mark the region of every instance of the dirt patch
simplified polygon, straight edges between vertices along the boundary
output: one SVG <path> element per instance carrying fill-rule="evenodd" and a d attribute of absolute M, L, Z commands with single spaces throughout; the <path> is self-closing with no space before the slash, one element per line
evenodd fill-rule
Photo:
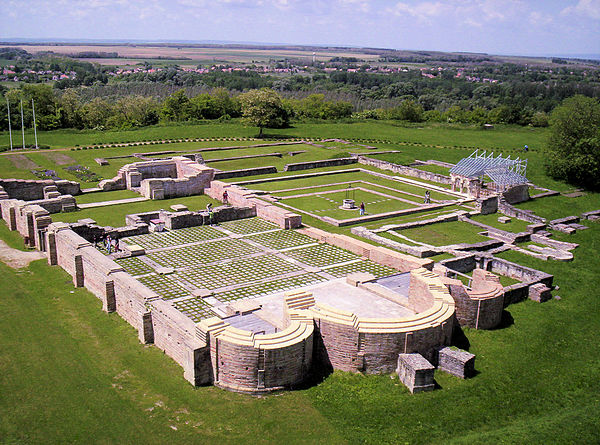
<path fill-rule="evenodd" d="M 28 266 L 30 262 L 45 258 L 45 256 L 42 252 L 36 251 L 29 251 L 31 252 L 22 251 L 10 247 L 2 240 L 0 240 L 0 261 L 1 261 L 10 267 L 16 269 L 22 268 Z"/>
<path fill-rule="evenodd" d="M 44 156 L 58 165 L 67 165 L 76 163 L 76 161 L 72 158 L 62 153 L 54 152 L 50 152 L 46 153 L 43 153 Z"/>
<path fill-rule="evenodd" d="M 13 164 L 17 169 L 26 169 L 28 170 L 40 168 L 36 163 L 31 160 L 26 156 L 22 154 L 11 155 L 7 156 Z"/>

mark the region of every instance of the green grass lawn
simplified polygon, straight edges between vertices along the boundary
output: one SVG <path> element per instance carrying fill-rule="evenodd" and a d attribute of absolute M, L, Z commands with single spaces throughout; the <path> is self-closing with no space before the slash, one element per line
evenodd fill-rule
<path fill-rule="evenodd" d="M 511 221 L 508 223 L 499 223 L 497 218 L 504 215 L 497 213 L 482 215 L 478 215 L 471 217 L 472 220 L 506 231 L 516 233 L 527 231 L 527 227 L 530 223 L 520 220 L 516 218 L 511 218 Z"/>
<path fill-rule="evenodd" d="M 351 210 L 343 210 L 339 208 L 346 196 L 346 191 L 331 193 L 327 193 L 319 195 L 285 199 L 281 202 L 294 208 L 312 213 L 318 216 L 328 216 L 337 219 L 345 219 L 354 218 L 359 216 L 359 212 L 358 208 Z M 354 197 L 357 207 L 363 202 L 365 203 L 366 213 L 368 215 L 407 209 L 415 206 L 392 198 L 391 198 L 360 190 L 354 190 Z"/>
<path fill-rule="evenodd" d="M 88 193 L 76 196 L 76 200 L 78 204 L 101 202 L 124 199 L 141 197 L 140 194 L 130 190 L 116 190 L 114 191 L 100 192 Z"/>
<path fill-rule="evenodd" d="M 448 222 L 408 229 L 403 230 L 399 232 L 411 239 L 417 240 L 435 246 L 439 246 L 462 243 L 474 243 L 489 240 L 489 238 L 477 234 L 483 230 L 473 225 L 458 221 Z"/>
<path fill-rule="evenodd" d="M 188 206 L 189 210 L 195 211 L 204 209 L 209 202 L 214 206 L 222 204 L 207 196 L 202 195 L 192 197 L 176 198 L 157 201 L 152 200 L 85 209 L 67 213 L 51 214 L 53 221 L 74 222 L 84 218 L 92 218 L 100 225 L 116 227 L 120 227 L 125 225 L 125 216 L 128 214 L 146 212 L 161 209 L 169 210 L 171 205 L 176 204 L 182 204 Z"/>
<path fill-rule="evenodd" d="M 548 220 L 555 219 L 572 215 L 579 215 L 583 212 L 600 209 L 600 194 L 591 192 L 586 192 L 582 197 L 571 198 L 564 196 L 556 196 L 546 197 L 525 202 L 515 205 L 519 208 L 533 211 L 538 215 L 548 219 Z"/>

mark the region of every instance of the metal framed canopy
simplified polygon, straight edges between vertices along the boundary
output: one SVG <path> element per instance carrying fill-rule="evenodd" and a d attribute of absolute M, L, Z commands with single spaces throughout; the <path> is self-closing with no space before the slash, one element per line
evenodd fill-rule
<path fill-rule="evenodd" d="M 505 158 L 500 155 L 495 158 L 493 151 L 488 155 L 486 151 L 480 152 L 476 149 L 470 156 L 459 161 L 455 166 L 450 169 L 450 173 L 470 178 L 481 178 L 486 175 L 495 183 L 500 186 L 509 186 L 528 182 L 526 176 L 527 160 L 518 158 L 510 160 L 510 156 Z"/>

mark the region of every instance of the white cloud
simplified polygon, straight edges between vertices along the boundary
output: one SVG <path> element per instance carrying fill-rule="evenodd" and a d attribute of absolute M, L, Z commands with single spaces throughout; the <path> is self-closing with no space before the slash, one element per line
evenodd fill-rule
<path fill-rule="evenodd" d="M 579 0 L 575 6 L 570 6 L 562 10 L 560 14 L 568 15 L 573 14 L 591 18 L 596 20 L 600 19 L 600 0 Z"/>
<path fill-rule="evenodd" d="M 338 0 L 339 5 L 344 8 L 347 8 L 354 11 L 365 13 L 369 12 L 371 9 L 370 0 Z"/>
<path fill-rule="evenodd" d="M 534 11 L 529 14 L 529 22 L 533 25 L 547 25 L 553 22 L 554 20 L 552 16 L 551 15 L 542 13 L 537 11 Z"/>
<path fill-rule="evenodd" d="M 446 20 L 452 20 L 458 23 L 479 26 L 487 22 L 497 22 L 517 18 L 522 14 L 526 7 L 525 3 L 520 0 L 488 0 L 462 1 L 445 0 L 441 1 L 420 1 L 411 3 L 405 2 L 399 2 L 385 11 L 396 16 L 404 17 L 408 16 L 413 17 L 420 21 L 430 21 L 438 17 L 442 17 Z"/>
<path fill-rule="evenodd" d="M 441 2 L 421 2 L 417 4 L 411 4 L 400 2 L 391 8 L 388 8 L 388 12 L 397 16 L 404 16 L 408 15 L 416 18 L 420 20 L 426 20 L 436 16 L 439 16 L 450 11 L 448 5 Z"/>

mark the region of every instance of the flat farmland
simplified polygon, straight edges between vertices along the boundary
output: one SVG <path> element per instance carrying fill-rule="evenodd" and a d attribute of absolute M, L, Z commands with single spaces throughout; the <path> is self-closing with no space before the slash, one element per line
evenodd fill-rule
<path fill-rule="evenodd" d="M 80 59 L 108 65 L 122 65 L 125 59 L 149 59 L 164 58 L 180 60 L 203 62 L 221 61 L 238 62 L 267 61 L 274 58 L 303 58 L 312 59 L 312 49 L 292 49 L 287 47 L 263 49 L 257 48 L 183 46 L 121 45 L 48 45 L 20 44 L 9 47 L 17 47 L 33 53 L 48 51 L 70 56 L 83 52 L 118 53 L 119 58 Z M 327 61 L 333 57 L 354 57 L 366 60 L 377 61 L 380 55 L 328 49 L 321 51 L 316 51 L 316 59 L 320 61 Z M 10 46 L 0 44 L 0 48 Z"/>

